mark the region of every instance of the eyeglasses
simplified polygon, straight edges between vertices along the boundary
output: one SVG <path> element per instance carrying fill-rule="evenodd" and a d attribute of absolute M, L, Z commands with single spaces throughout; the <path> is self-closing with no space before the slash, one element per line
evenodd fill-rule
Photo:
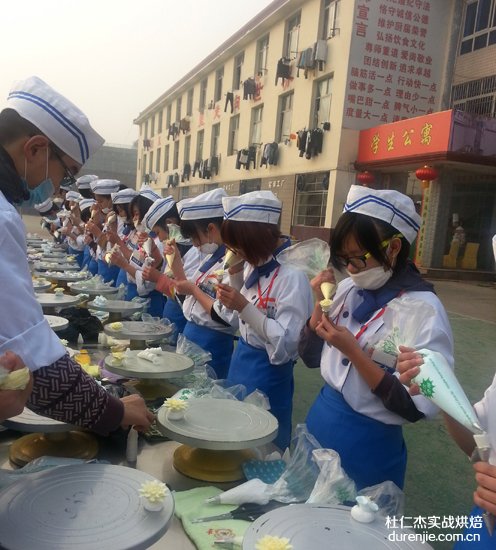
<path fill-rule="evenodd" d="M 51 149 L 53 153 L 62 166 L 64 170 L 64 182 L 66 182 L 69 184 L 75 184 L 76 182 L 76 177 L 63 160 L 62 158 L 55 148 L 51 147 Z"/>
<path fill-rule="evenodd" d="M 344 256 L 340 256 L 336 257 L 336 261 L 338 265 L 345 268 L 349 265 L 353 266 L 356 269 L 360 270 L 366 268 L 367 260 L 373 256 L 370 252 L 366 252 L 366 253 L 360 256 L 348 257 Z M 401 234 L 396 234 L 388 239 L 381 242 L 380 247 L 383 248 L 387 247 L 391 241 L 395 238 L 401 238 L 404 236 Z"/>

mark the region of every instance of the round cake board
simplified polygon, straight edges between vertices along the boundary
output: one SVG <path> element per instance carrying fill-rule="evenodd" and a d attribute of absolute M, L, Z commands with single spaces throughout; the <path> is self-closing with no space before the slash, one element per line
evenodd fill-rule
<path fill-rule="evenodd" d="M 111 372 L 127 378 L 162 379 L 179 377 L 188 374 L 194 370 L 194 361 L 187 356 L 168 351 L 164 351 L 156 357 L 160 358 L 160 363 L 156 364 L 138 357 L 139 350 L 131 350 L 124 359 L 121 364 L 116 365 L 114 357 L 111 355 L 106 356 L 105 361 L 106 368 Z"/>

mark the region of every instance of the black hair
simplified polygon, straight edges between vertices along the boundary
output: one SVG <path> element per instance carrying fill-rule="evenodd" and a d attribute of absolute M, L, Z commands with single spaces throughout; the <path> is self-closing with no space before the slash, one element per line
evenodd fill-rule
<path fill-rule="evenodd" d="M 78 192 L 86 199 L 93 199 L 94 197 L 94 196 L 93 192 L 89 189 L 85 188 L 87 189 L 78 189 Z"/>
<path fill-rule="evenodd" d="M 88 222 L 91 216 L 91 206 L 90 206 L 81 211 L 81 215 L 80 217 L 82 222 L 86 223 Z"/>
<path fill-rule="evenodd" d="M 13 109 L 7 108 L 0 112 L 0 145 L 8 145 L 20 138 L 27 136 L 44 135 L 36 126 L 27 120 L 20 116 L 18 112 Z"/>
<path fill-rule="evenodd" d="M 198 239 L 201 234 L 205 234 L 209 225 L 214 224 L 220 229 L 222 225 L 223 219 L 222 217 L 218 217 L 214 218 L 210 218 L 191 220 L 180 220 L 180 226 L 181 234 L 187 239 Z"/>
<path fill-rule="evenodd" d="M 167 231 L 168 231 L 167 220 L 174 220 L 178 226 L 181 223 L 178 211 L 175 204 L 167 211 L 168 212 L 158 219 L 158 221 L 154 224 Z"/>
<path fill-rule="evenodd" d="M 386 252 L 387 248 L 380 245 L 383 241 L 391 238 L 395 235 L 402 234 L 397 229 L 384 221 L 362 214 L 351 212 L 345 212 L 340 217 L 332 233 L 330 241 L 331 255 L 331 261 L 334 267 L 338 269 L 342 269 L 342 264 L 338 263 L 347 239 L 352 235 L 360 247 L 365 251 L 369 252 L 376 260 L 389 269 L 393 268 Z M 401 248 L 397 256 L 393 271 L 397 272 L 404 268 L 407 263 L 410 251 L 410 244 L 404 236 L 401 236 Z"/>
<path fill-rule="evenodd" d="M 279 225 L 259 222 L 245 221 L 224 220 L 222 225 L 221 232 L 222 241 L 233 250 L 240 251 L 249 263 L 254 266 L 272 256 L 277 247 L 278 242 L 281 236 Z"/>
<path fill-rule="evenodd" d="M 154 201 L 146 197 L 141 195 L 136 195 L 131 201 L 129 205 L 129 213 L 130 219 L 133 219 L 133 209 L 137 208 L 139 215 L 139 221 L 142 222 L 143 218 L 153 203 Z"/>

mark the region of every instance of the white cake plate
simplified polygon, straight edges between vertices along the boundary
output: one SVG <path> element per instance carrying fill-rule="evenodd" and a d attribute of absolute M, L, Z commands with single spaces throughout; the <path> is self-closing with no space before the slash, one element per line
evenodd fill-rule
<path fill-rule="evenodd" d="M 115 360 L 112 355 L 105 356 L 105 367 L 111 372 L 127 378 L 158 379 L 163 379 L 179 377 L 186 375 L 193 371 L 194 367 L 194 361 L 187 356 L 168 351 L 164 351 L 158 357 L 162 360 L 158 365 L 141 358 L 137 357 L 139 350 L 131 350 L 126 358 L 119 364 L 115 364 Z"/>
<path fill-rule="evenodd" d="M 110 324 L 104 325 L 104 332 L 108 335 L 116 339 L 123 340 L 130 339 L 130 350 L 139 349 L 144 349 L 146 341 L 154 341 L 159 340 L 171 334 L 173 327 L 159 323 L 135 321 L 124 321 L 121 328 L 117 330 L 112 328 Z"/>
<path fill-rule="evenodd" d="M 37 293 L 36 297 L 42 308 L 46 308 L 67 307 L 79 303 L 81 300 L 80 296 L 75 296 L 67 294 L 62 294 L 61 296 L 51 293 Z"/>
<path fill-rule="evenodd" d="M 34 266 L 35 270 L 44 272 L 45 271 L 79 271 L 80 269 L 79 265 L 76 262 L 71 264 L 67 263 L 61 264 L 63 263 L 49 262 L 36 262 Z"/>
<path fill-rule="evenodd" d="M 33 280 L 33 287 L 36 293 L 37 292 L 43 292 L 44 290 L 48 290 L 52 285 L 53 284 L 49 281 L 42 281 L 41 283 L 36 281 L 37 280 Z"/>
<path fill-rule="evenodd" d="M 143 310 L 144 305 L 135 302 L 122 300 L 108 300 L 103 304 L 96 304 L 94 300 L 87 303 L 87 308 L 99 311 L 109 312 L 109 318 L 108 322 L 116 322 L 121 320 Z"/>
<path fill-rule="evenodd" d="M 50 328 L 56 332 L 62 330 L 63 330 L 68 327 L 69 323 L 70 322 L 66 319 L 62 317 L 51 315 L 44 315 L 45 319 L 49 322 Z"/>
<path fill-rule="evenodd" d="M 119 290 L 118 288 L 106 285 L 101 285 L 97 286 L 91 285 L 87 285 L 83 282 L 76 282 L 68 285 L 71 291 L 78 294 L 87 294 L 90 296 L 95 297 L 99 295 L 107 295 L 116 294 Z"/>

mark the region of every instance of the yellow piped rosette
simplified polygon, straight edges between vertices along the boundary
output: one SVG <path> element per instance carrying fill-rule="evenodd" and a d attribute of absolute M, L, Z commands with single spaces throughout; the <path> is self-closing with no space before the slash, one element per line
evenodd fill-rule
<path fill-rule="evenodd" d="M 274 536 L 266 535 L 257 541 L 256 546 L 255 545 L 256 550 L 292 550 L 293 547 L 290 543 L 289 539 L 284 537 L 280 537 Z"/>

